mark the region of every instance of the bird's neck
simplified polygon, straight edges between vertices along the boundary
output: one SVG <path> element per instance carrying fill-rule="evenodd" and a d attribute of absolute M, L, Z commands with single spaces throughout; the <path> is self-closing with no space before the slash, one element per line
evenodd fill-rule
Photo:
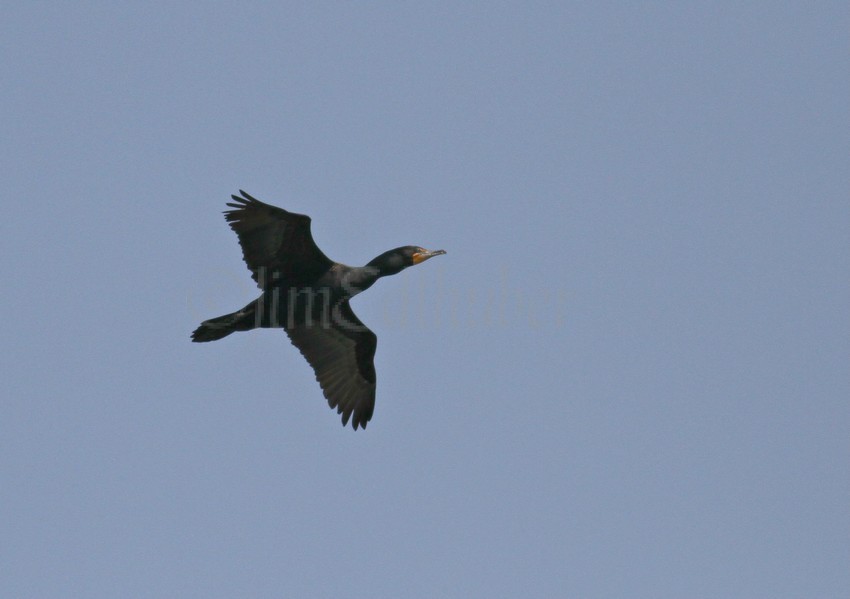
<path fill-rule="evenodd" d="M 372 260 L 363 268 L 374 270 L 377 274 L 375 279 L 385 276 L 395 275 L 405 268 L 405 264 L 402 257 L 399 255 L 397 250 L 391 250 L 378 256 Z"/>
<path fill-rule="evenodd" d="M 351 297 L 371 287 L 381 276 L 386 276 L 379 269 L 373 266 L 368 265 L 361 267 L 352 267 L 347 271 L 342 279 L 342 286 L 347 296 Z"/>

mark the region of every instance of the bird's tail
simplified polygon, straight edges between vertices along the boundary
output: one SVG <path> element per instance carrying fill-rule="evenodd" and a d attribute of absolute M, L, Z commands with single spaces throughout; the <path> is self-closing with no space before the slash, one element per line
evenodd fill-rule
<path fill-rule="evenodd" d="M 253 306 L 249 305 L 241 310 L 233 313 L 210 319 L 205 321 L 192 333 L 191 337 L 193 342 L 203 342 L 214 341 L 223 338 L 236 331 L 244 331 L 252 329 L 256 327 Z"/>

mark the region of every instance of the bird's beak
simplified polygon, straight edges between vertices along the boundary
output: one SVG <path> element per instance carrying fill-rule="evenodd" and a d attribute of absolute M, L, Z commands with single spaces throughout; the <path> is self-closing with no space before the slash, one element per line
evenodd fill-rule
<path fill-rule="evenodd" d="M 421 252 L 414 253 L 412 257 L 413 261 L 413 264 L 418 264 L 428 259 L 440 255 L 447 253 L 443 250 L 437 250 L 433 251 L 429 251 Z"/>

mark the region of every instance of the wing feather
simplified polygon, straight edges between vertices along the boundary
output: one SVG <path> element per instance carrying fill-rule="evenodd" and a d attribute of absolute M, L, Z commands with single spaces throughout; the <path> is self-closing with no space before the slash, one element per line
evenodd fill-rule
<path fill-rule="evenodd" d="M 307 324 L 302 323 L 287 327 L 286 331 L 291 341 L 299 350 L 313 369 L 330 407 L 335 408 L 342 417 L 343 426 L 351 420 L 353 428 L 365 427 L 373 415 L 376 384 L 374 358 L 377 342 L 376 335 L 358 320 L 346 300 L 339 305 L 339 318 L 332 319 L 330 326 L 323 326 L 317 323 Z"/>
<path fill-rule="evenodd" d="M 254 279 L 263 290 L 278 282 L 295 283 L 309 281 L 319 276 L 334 264 L 315 244 L 311 231 L 311 219 L 305 215 L 294 213 L 263 203 L 240 189 L 241 196 L 232 195 L 233 202 L 226 204 L 232 209 L 224 212 L 226 220 L 237 235 L 243 251 L 243 258 Z"/>

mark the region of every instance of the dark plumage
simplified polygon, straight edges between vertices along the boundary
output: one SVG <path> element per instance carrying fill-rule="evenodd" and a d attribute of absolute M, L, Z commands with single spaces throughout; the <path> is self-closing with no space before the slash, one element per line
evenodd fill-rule
<path fill-rule="evenodd" d="M 310 230 L 311 218 L 262 203 L 240 189 L 241 196 L 232 196 L 234 202 L 226 204 L 233 209 L 225 212 L 226 219 L 239 238 L 244 260 L 262 292 L 259 298 L 236 312 L 204 321 L 192 334 L 192 341 L 203 342 L 220 339 L 234 332 L 262 328 L 282 328 L 312 367 L 329 405 L 342 415 L 343 426 L 350 420 L 354 428 L 365 427 L 373 415 L 376 383 L 374 360 L 377 338 L 354 314 L 349 304 L 350 298 L 371 286 L 381 277 L 395 274 L 408 267 L 445 252 L 441 250 L 429 251 L 417 246 L 405 246 L 385 252 L 362 267 L 353 267 L 331 261 L 316 245 Z"/>

